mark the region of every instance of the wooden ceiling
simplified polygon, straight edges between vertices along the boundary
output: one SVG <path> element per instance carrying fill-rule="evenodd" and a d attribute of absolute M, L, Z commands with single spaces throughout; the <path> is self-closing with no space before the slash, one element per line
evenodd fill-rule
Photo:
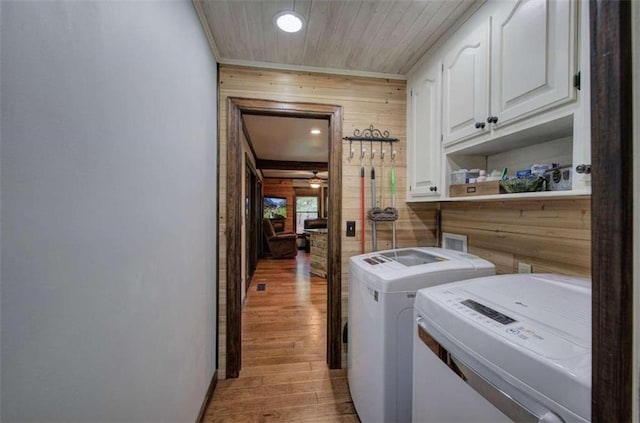
<path fill-rule="evenodd" d="M 256 160 L 256 167 L 262 171 L 264 177 L 273 178 L 307 179 L 313 176 L 313 171 L 318 171 L 321 178 L 326 179 L 327 175 L 329 151 L 329 121 L 320 119 L 259 115 L 242 115 L 242 122 L 244 135 Z M 310 130 L 318 130 L 319 134 L 313 134 Z"/>
<path fill-rule="evenodd" d="M 484 0 L 292 0 L 285 1 L 261 0 L 194 0 L 197 9 L 201 11 L 212 35 L 214 47 L 221 63 L 258 64 L 267 63 L 349 71 L 405 75 L 437 40 L 471 8 L 479 6 Z M 276 29 L 273 17 L 279 12 L 293 9 L 305 18 L 305 23 L 301 32 L 289 34 Z"/>

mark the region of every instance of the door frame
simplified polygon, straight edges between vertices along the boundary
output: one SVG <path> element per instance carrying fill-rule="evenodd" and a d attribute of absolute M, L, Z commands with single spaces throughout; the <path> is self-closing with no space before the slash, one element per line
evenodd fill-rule
<path fill-rule="evenodd" d="M 619 422 L 633 421 L 633 404 L 638 398 L 633 389 L 633 250 L 633 94 L 631 43 L 631 2 L 598 0 L 590 2 L 591 63 L 591 121 L 592 181 L 592 270 L 593 288 L 592 311 L 592 422 L 614 421 Z"/>
<path fill-rule="evenodd" d="M 258 258 L 260 242 L 262 238 L 262 229 L 260 224 L 261 220 L 260 216 L 262 211 L 260 182 L 257 170 L 249 158 L 249 154 L 245 152 L 245 176 L 247 179 L 245 182 L 245 200 L 249 199 L 249 207 L 248 214 L 245 206 L 245 248 L 244 252 L 248 255 L 245 259 L 245 293 L 249 289 L 251 281 L 256 269 Z"/>
<path fill-rule="evenodd" d="M 327 363 L 330 369 L 341 368 L 341 217 L 342 195 L 342 106 L 310 103 L 287 102 L 233 97 L 228 97 L 227 102 L 227 135 L 226 181 L 227 185 L 226 230 L 227 245 L 226 264 L 226 378 L 234 378 L 239 376 L 241 365 L 241 258 L 236 252 L 241 251 L 241 210 L 243 200 L 239 190 L 231 188 L 240 186 L 243 170 L 241 157 L 242 147 L 240 138 L 242 115 L 247 114 L 322 119 L 329 120 L 329 150 L 328 165 L 330 177 L 328 220 L 327 287 Z"/>

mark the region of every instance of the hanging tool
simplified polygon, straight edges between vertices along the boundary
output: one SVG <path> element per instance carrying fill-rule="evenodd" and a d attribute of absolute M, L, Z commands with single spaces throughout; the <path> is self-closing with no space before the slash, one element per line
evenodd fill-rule
<path fill-rule="evenodd" d="M 381 144 L 381 163 L 380 172 L 378 176 L 379 184 L 378 191 L 380 192 L 379 199 L 378 203 L 376 204 L 377 208 L 385 208 L 385 202 L 384 204 L 385 198 L 385 151 L 382 147 L 382 142 Z"/>
<path fill-rule="evenodd" d="M 375 170 L 375 161 L 374 163 L 375 150 L 371 150 L 371 204 L 372 210 L 376 208 L 376 191 Z M 376 221 L 372 219 L 372 247 L 374 252 L 377 251 L 377 242 Z"/>
<path fill-rule="evenodd" d="M 384 176 L 385 178 L 385 152 L 386 152 L 382 147 L 382 142 L 381 144 L 381 168 L 379 176 L 380 184 L 379 189 L 380 193 L 379 200 L 377 204 L 377 207 L 384 207 L 384 202 L 385 196 L 384 198 L 385 181 Z"/>
<path fill-rule="evenodd" d="M 372 223 L 372 239 L 373 251 L 377 251 L 377 221 L 394 221 L 398 219 L 398 210 L 394 207 L 384 207 L 385 195 L 385 156 L 384 143 L 389 144 L 389 148 L 393 148 L 393 143 L 399 142 L 399 138 L 393 138 L 389 136 L 389 131 L 382 131 L 376 128 L 372 124 L 364 130 L 354 129 L 353 136 L 347 136 L 342 139 L 349 141 L 350 152 L 348 161 L 351 162 L 353 155 L 352 142 L 360 142 L 361 164 L 360 178 L 361 182 L 360 190 L 362 231 L 361 236 L 361 252 L 365 253 L 366 248 L 365 237 L 366 230 L 364 209 L 366 201 L 365 194 L 365 169 L 364 159 L 366 155 L 366 148 L 363 148 L 362 142 L 369 142 L 371 150 L 370 152 L 371 168 L 371 208 L 366 213 L 368 218 Z M 375 150 L 373 149 L 375 141 L 380 143 L 381 159 L 381 170 L 380 197 L 376 199 L 375 162 Z M 394 166 L 392 177 L 393 185 L 392 189 L 395 194 L 395 168 Z M 396 151 L 392 149 L 392 163 L 395 158 Z M 395 246 L 395 223 L 393 229 L 393 242 Z M 395 198 L 392 198 L 393 203 L 395 206 Z"/>
<path fill-rule="evenodd" d="M 395 223 L 398 217 L 398 210 L 394 207 L 386 207 L 382 208 L 377 206 L 376 192 L 375 157 L 375 150 L 372 150 L 371 159 L 371 209 L 368 210 L 367 214 L 369 219 L 372 223 L 372 239 L 373 251 L 377 251 L 377 221 L 391 221 Z M 385 162 L 383 157 L 381 161 L 381 175 L 379 175 L 381 196 L 379 200 L 381 205 L 384 201 L 384 170 Z M 393 171 L 392 180 L 393 185 L 392 189 L 395 194 L 395 168 L 392 168 Z M 395 198 L 391 200 L 395 202 Z M 393 226 L 394 232 L 395 230 L 395 226 Z"/>
<path fill-rule="evenodd" d="M 395 166 L 395 161 L 396 151 L 393 151 L 391 158 L 391 168 L 390 173 L 391 189 L 392 207 L 395 208 L 396 206 L 395 202 L 396 198 L 396 189 Z M 392 223 L 392 248 L 396 250 L 396 222 L 395 219 Z"/>
<path fill-rule="evenodd" d="M 361 254 L 365 254 L 365 234 L 366 230 L 365 211 L 365 175 L 364 158 L 366 150 L 362 148 L 362 142 L 360 142 L 360 162 L 361 166 L 360 175 L 360 193 L 361 225 Z"/>

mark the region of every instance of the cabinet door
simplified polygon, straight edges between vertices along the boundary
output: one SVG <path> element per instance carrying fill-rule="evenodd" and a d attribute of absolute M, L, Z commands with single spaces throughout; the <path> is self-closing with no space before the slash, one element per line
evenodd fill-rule
<path fill-rule="evenodd" d="M 485 23 L 475 28 L 465 37 L 451 48 L 444 58 L 443 81 L 443 129 L 444 143 L 447 144 L 473 136 L 485 133 L 489 130 L 486 121 L 488 114 L 488 60 L 489 24 Z"/>
<path fill-rule="evenodd" d="M 440 144 L 440 89 L 441 61 L 435 64 L 427 67 L 425 72 L 420 73 L 413 83 L 410 104 L 409 117 L 410 121 L 409 183 L 409 197 L 413 198 L 420 197 L 438 197 L 441 191 L 440 180 L 440 162 L 442 158 Z"/>
<path fill-rule="evenodd" d="M 550 107 L 558 105 L 575 98 L 572 80 L 574 72 L 575 14 L 575 3 L 569 0 L 520 0 L 513 3 L 504 2 L 493 16 L 492 40 L 491 93 L 491 115 L 498 118 L 498 125 Z"/>

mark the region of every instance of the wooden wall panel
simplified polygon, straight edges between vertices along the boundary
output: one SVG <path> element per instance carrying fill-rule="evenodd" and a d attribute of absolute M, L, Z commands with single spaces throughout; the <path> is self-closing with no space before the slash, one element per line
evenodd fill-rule
<path fill-rule="evenodd" d="M 398 246 L 435 245 L 435 226 L 437 205 L 412 205 L 410 209 L 404 202 L 406 189 L 406 81 L 303 72 L 251 68 L 222 65 L 220 69 L 219 84 L 220 179 L 219 183 L 220 219 L 220 232 L 219 261 L 221 265 L 219 280 L 226 281 L 225 256 L 227 251 L 225 233 L 225 189 L 227 130 L 227 97 L 234 97 L 271 100 L 277 101 L 318 103 L 343 106 L 343 136 L 351 135 L 355 129 L 364 129 L 371 125 L 389 132 L 401 140 L 394 148 L 398 153 L 396 163 L 397 187 L 397 205 L 400 215 L 397 225 Z M 343 148 L 342 173 L 342 220 L 340 224 L 342 236 L 342 301 L 343 324 L 347 317 L 348 269 L 348 257 L 360 253 L 360 237 L 364 228 L 367 242 L 366 249 L 371 250 L 371 225 L 360 221 L 359 190 L 360 161 L 356 158 L 349 159 L 348 142 Z M 225 375 L 225 329 L 224 314 L 226 294 L 224 284 L 220 283 L 220 329 L 219 333 L 220 353 L 219 357 L 220 375 Z M 378 249 L 391 248 L 391 224 L 380 224 L 378 230 Z M 355 220 L 357 224 L 357 236 L 346 238 L 344 228 L 347 220 Z M 365 205 L 370 206 L 370 182 L 367 176 Z M 387 188 L 386 203 L 390 204 L 389 183 L 385 182 Z M 370 164 L 368 160 L 364 162 L 369 176 Z M 388 155 L 386 164 L 387 176 L 390 164 Z M 375 165 L 380 168 L 379 155 Z"/>
<path fill-rule="evenodd" d="M 279 179 L 265 178 L 263 181 L 263 196 L 274 196 L 285 197 L 287 200 L 287 216 L 285 226 L 285 232 L 294 232 L 295 210 L 294 204 L 295 198 L 295 192 L 292 179 Z"/>
<path fill-rule="evenodd" d="M 469 237 L 469 251 L 494 262 L 499 273 L 517 272 L 517 262 L 531 263 L 535 272 L 550 272 L 589 277 L 591 273 L 590 199 L 474 202 L 405 203 L 406 180 L 406 89 L 404 81 L 225 66 L 220 67 L 219 122 L 227 122 L 227 97 L 234 97 L 329 104 L 343 106 L 343 136 L 351 135 L 354 129 L 362 129 L 372 125 L 389 132 L 401 141 L 396 145 L 397 205 L 400 215 L 397 225 L 397 247 L 437 245 L 437 218 L 439 211 L 443 231 L 464 234 Z M 343 145 L 342 174 L 342 220 L 340 224 L 342 236 L 342 311 L 344 324 L 348 311 L 348 262 L 350 257 L 360 253 L 360 239 L 364 228 L 366 239 L 366 251 L 371 251 L 371 224 L 360 220 L 360 161 L 358 156 L 359 144 L 353 144 L 357 156 L 350 159 L 348 143 Z M 226 162 L 226 124 L 220 124 L 220 136 L 220 198 L 220 268 L 219 281 L 226 280 L 225 255 L 227 251 L 225 234 Z M 225 375 L 225 327 L 226 294 L 224 284 L 220 284 L 219 375 Z M 378 250 L 391 248 L 391 223 L 378 223 Z M 370 207 L 370 160 L 364 162 L 366 173 L 365 205 Z M 356 237 L 345 237 L 344 229 L 346 220 L 355 220 L 357 226 Z M 388 176 L 390 163 L 385 163 L 385 205 L 390 204 Z M 376 159 L 377 181 L 381 185 L 381 163 L 378 155 Z M 293 230 L 293 223 L 287 223 L 287 230 Z"/>
<path fill-rule="evenodd" d="M 441 204 L 441 219 L 442 231 L 467 235 L 469 252 L 480 256 L 494 263 L 498 273 L 517 273 L 518 262 L 532 263 L 532 271 L 536 273 L 548 272 L 587 277 L 591 277 L 591 200 L 586 198 L 572 200 L 543 200 L 479 202 L 446 202 Z"/>

